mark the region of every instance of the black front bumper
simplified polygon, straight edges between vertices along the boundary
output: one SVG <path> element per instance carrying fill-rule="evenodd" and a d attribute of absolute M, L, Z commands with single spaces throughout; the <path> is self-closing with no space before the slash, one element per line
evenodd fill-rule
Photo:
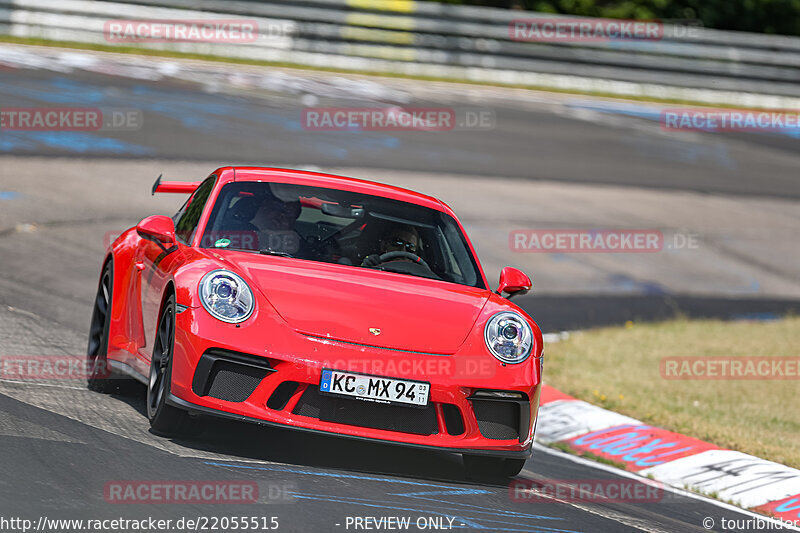
<path fill-rule="evenodd" d="M 488 456 L 500 458 L 521 459 L 528 459 L 532 454 L 532 445 L 518 451 L 450 448 L 431 446 L 380 439 L 334 433 L 313 429 L 293 426 L 213 409 L 195 404 L 181 399 L 170 393 L 166 401 L 168 405 L 185 410 L 192 414 L 216 417 L 257 424 L 262 426 L 289 429 L 327 436 L 344 438 L 368 442 L 387 444 L 420 449 L 431 450 L 480 456 Z"/>

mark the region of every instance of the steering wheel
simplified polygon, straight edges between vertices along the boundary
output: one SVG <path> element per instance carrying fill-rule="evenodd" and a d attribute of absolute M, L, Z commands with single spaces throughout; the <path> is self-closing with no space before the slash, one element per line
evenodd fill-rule
<path fill-rule="evenodd" d="M 392 251 L 380 255 L 380 260 L 381 264 L 392 261 L 398 259 L 408 259 L 415 263 L 419 264 L 430 270 L 429 266 L 422 258 L 417 255 L 410 252 L 404 251 Z"/>

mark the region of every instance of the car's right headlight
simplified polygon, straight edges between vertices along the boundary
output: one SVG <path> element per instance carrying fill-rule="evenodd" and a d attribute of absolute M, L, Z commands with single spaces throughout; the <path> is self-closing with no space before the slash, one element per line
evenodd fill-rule
<path fill-rule="evenodd" d="M 488 321 L 485 328 L 485 340 L 487 348 L 497 359 L 505 363 L 516 364 L 525 361 L 531 353 L 533 344 L 533 334 L 531 328 L 525 319 L 517 313 L 505 311 L 495 314 Z"/>
<path fill-rule="evenodd" d="M 236 274 L 226 270 L 215 270 L 206 274 L 200 282 L 199 291 L 201 301 L 206 310 L 213 316 L 222 321 L 230 323 L 240 323 L 250 317 L 254 309 L 254 299 L 252 291 L 244 280 Z"/>

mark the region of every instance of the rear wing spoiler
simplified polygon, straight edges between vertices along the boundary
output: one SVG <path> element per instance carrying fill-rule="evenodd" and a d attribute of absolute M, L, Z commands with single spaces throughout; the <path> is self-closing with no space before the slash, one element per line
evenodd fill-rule
<path fill-rule="evenodd" d="M 162 176 L 160 175 L 155 182 L 152 188 L 152 196 L 156 193 L 178 193 L 189 194 L 193 193 L 202 182 L 172 182 L 174 181 L 164 182 L 161 181 Z"/>

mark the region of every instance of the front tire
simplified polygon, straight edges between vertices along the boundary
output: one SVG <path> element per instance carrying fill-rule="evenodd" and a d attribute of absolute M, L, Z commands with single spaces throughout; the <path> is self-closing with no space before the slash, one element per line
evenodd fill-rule
<path fill-rule="evenodd" d="M 175 296 L 171 294 L 165 302 L 159 319 L 150 367 L 150 373 L 147 390 L 147 412 L 152 431 L 157 434 L 164 436 L 185 436 L 197 433 L 199 429 L 197 421 L 191 418 L 187 412 L 167 404 L 166 400 L 170 393 L 175 331 Z"/>
<path fill-rule="evenodd" d="M 525 459 L 503 458 L 492 457 L 464 454 L 463 459 L 464 465 L 469 476 L 475 479 L 507 478 L 517 476 L 524 467 Z"/>

